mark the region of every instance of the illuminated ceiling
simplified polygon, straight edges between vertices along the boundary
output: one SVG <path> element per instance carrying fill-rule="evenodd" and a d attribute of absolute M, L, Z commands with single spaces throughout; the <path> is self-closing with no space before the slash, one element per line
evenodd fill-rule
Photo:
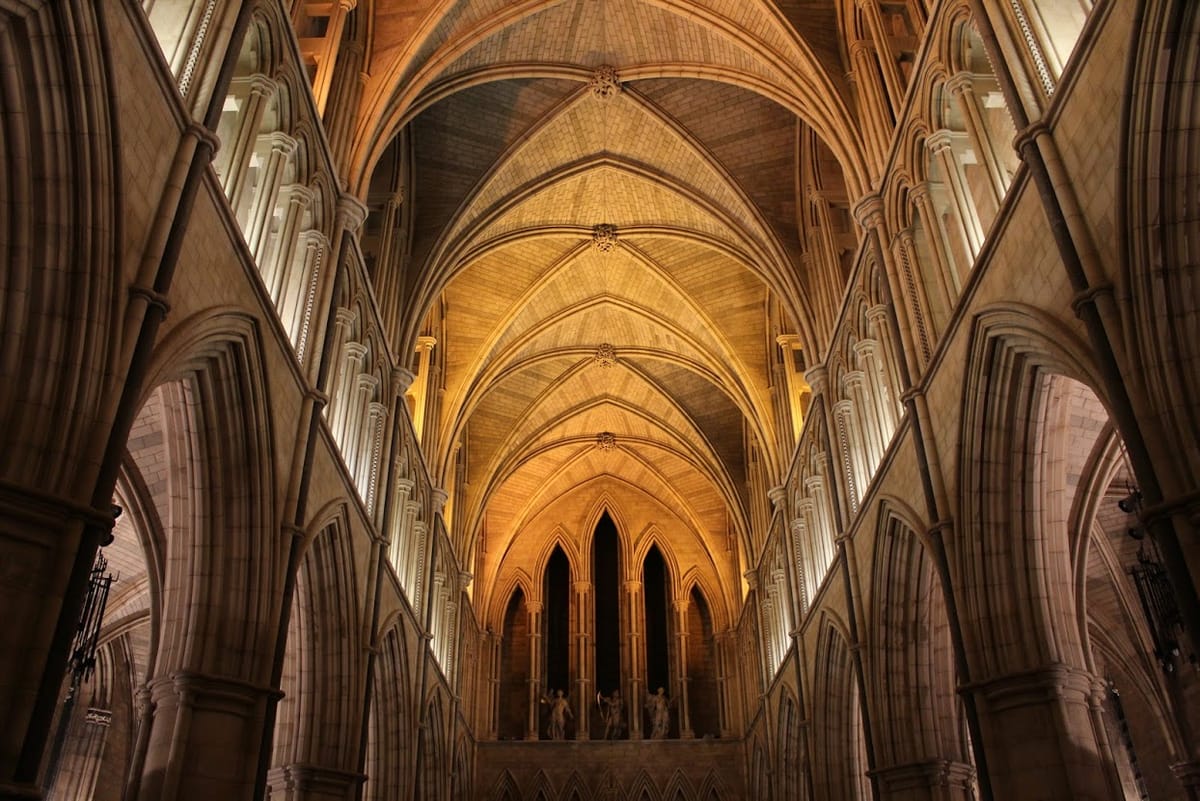
<path fill-rule="evenodd" d="M 823 345 L 816 306 L 827 316 L 840 298 L 815 298 L 808 292 L 798 212 L 812 187 L 800 186 L 800 140 L 811 129 L 846 172 L 842 192 L 857 195 L 865 183 L 858 135 L 850 122 L 835 9 L 829 2 L 606 0 L 377 3 L 374 9 L 360 1 L 358 22 L 370 55 L 352 169 L 364 197 L 375 165 L 401 130 L 413 162 L 404 195 L 415 211 L 402 346 L 412 349 L 420 335 L 433 335 L 444 370 L 440 415 L 426 424 L 425 441 L 435 480 L 462 493 L 452 512 L 460 557 L 472 558 L 480 531 L 488 538 L 477 586 L 485 583 L 541 510 L 602 478 L 646 493 L 691 531 L 697 544 L 718 560 L 730 536 L 750 548 L 752 503 L 746 487 L 752 452 L 770 481 L 785 470 L 788 416 L 772 397 L 781 332 Z M 737 563 L 720 567 L 728 593 Z"/>

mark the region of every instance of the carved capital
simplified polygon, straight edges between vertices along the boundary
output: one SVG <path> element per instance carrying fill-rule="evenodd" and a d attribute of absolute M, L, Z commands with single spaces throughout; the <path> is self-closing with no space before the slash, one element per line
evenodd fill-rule
<path fill-rule="evenodd" d="M 882 227 L 884 220 L 884 207 L 882 199 L 876 192 L 865 196 L 857 203 L 853 210 L 853 214 L 856 220 L 864 230 L 870 230 Z"/>

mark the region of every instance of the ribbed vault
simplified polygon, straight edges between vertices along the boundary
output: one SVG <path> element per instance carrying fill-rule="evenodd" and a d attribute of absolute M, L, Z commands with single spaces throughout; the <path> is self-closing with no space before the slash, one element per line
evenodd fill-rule
<path fill-rule="evenodd" d="M 800 186 L 802 143 L 815 132 L 841 167 L 847 195 L 860 191 L 865 173 L 841 67 L 834 4 L 657 0 L 438 2 L 402 11 L 378 3 L 370 19 L 369 56 L 353 171 L 371 206 L 383 169 L 414 209 L 404 245 L 399 351 L 433 347 L 433 356 L 412 359 L 427 415 L 422 436 L 436 480 L 450 491 L 449 517 L 460 563 L 476 574 L 476 592 L 509 586 L 504 575 L 530 575 L 556 529 L 586 550 L 586 517 L 571 505 L 595 505 L 601 497 L 640 508 L 629 542 L 650 530 L 732 604 L 740 590 L 739 551 L 748 551 L 756 503 L 746 490 L 749 480 L 780 481 L 793 434 L 781 370 L 797 368 L 780 355 L 779 336 L 797 337 L 802 349 L 818 353 L 831 310 L 813 310 L 814 260 L 806 259 L 799 215 L 813 187 Z M 504 603 L 487 597 L 480 608 Z"/>

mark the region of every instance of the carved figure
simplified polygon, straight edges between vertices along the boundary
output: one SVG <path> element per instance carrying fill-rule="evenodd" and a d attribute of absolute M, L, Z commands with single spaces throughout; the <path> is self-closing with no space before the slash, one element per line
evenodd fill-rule
<path fill-rule="evenodd" d="M 623 734 L 625 725 L 624 718 L 624 703 L 619 689 L 615 689 L 610 697 L 597 693 L 597 703 L 601 710 L 605 725 L 604 739 L 620 739 Z"/>
<path fill-rule="evenodd" d="M 565 698 L 562 690 L 555 690 L 553 696 L 543 695 L 540 702 L 549 706 L 550 720 L 548 728 L 548 734 L 552 740 L 564 740 L 566 719 L 573 717 L 568 700 Z"/>
<path fill-rule="evenodd" d="M 651 721 L 651 739 L 663 739 L 667 736 L 670 725 L 670 707 L 674 705 L 674 699 L 667 699 L 664 687 L 659 687 L 655 694 L 647 694 L 645 707 L 649 713 Z"/>

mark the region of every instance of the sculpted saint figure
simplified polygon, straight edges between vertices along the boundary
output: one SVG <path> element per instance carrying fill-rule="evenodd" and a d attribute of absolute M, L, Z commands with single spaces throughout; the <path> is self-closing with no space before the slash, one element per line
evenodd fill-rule
<path fill-rule="evenodd" d="M 597 694 L 597 703 L 600 707 L 605 724 L 604 739 L 621 739 L 624 729 L 624 703 L 619 689 L 615 689 L 610 697 Z"/>
<path fill-rule="evenodd" d="M 656 694 L 647 694 L 645 705 L 651 720 L 651 739 L 666 739 L 670 724 L 670 715 L 669 708 L 672 701 L 666 697 L 664 687 L 659 687 Z"/>
<path fill-rule="evenodd" d="M 556 690 L 553 696 L 543 695 L 540 702 L 549 706 L 550 718 L 548 731 L 551 740 L 564 740 L 566 719 L 573 718 L 569 703 L 562 690 Z"/>

